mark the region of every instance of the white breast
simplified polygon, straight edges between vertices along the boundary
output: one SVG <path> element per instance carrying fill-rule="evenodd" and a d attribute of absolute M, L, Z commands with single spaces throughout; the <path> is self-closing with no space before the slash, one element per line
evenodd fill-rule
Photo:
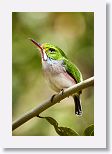
<path fill-rule="evenodd" d="M 44 72 L 45 77 L 48 81 L 52 89 L 56 91 L 57 92 L 58 92 L 63 89 L 65 89 L 75 84 L 76 84 L 74 79 L 67 73 L 65 69 L 62 65 L 62 62 L 60 61 L 56 61 L 52 60 L 54 61 L 42 61 L 42 65 Z"/>

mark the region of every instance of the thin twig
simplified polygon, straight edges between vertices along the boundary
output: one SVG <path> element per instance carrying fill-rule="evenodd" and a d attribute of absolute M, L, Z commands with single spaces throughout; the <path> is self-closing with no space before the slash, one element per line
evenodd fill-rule
<path fill-rule="evenodd" d="M 29 111 L 13 122 L 12 126 L 12 130 L 14 130 L 29 120 L 34 117 L 37 116 L 44 111 L 54 105 L 62 100 L 67 97 L 81 90 L 94 85 L 94 77 L 92 77 L 79 83 L 65 90 L 64 91 L 62 95 L 62 92 L 61 92 L 53 97 L 53 99 L 51 103 L 51 98 L 43 103 L 42 103 L 38 106 Z"/>

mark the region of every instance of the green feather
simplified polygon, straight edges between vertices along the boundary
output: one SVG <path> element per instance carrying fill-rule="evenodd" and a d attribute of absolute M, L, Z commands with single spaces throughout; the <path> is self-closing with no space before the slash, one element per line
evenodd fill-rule
<path fill-rule="evenodd" d="M 77 83 L 81 82 L 83 79 L 82 80 L 82 75 L 78 68 L 74 65 L 76 64 L 74 64 L 67 59 L 64 59 L 64 65 L 67 72 L 73 79 L 74 77 L 74 79 L 76 82 Z"/>
<path fill-rule="evenodd" d="M 74 64 L 68 60 L 68 59 L 64 52 L 58 47 L 49 43 L 45 43 L 44 42 L 43 47 L 46 51 L 47 56 L 51 58 L 52 59 L 59 60 L 63 60 L 63 64 L 65 68 L 65 69 L 67 72 L 76 82 L 77 83 L 81 82 L 83 79 L 82 80 L 82 75 L 78 68 L 74 65 L 76 64 Z M 53 52 L 50 52 L 50 50 L 53 50 Z"/>

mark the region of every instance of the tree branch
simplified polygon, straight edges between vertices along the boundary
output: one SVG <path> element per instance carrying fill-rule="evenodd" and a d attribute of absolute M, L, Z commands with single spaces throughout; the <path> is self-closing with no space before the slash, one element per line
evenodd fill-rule
<path fill-rule="evenodd" d="M 12 126 L 12 130 L 14 130 L 29 120 L 34 117 L 37 116 L 44 111 L 50 107 L 54 105 L 62 100 L 67 97 L 77 92 L 90 86 L 93 86 L 94 84 L 94 77 L 92 77 L 79 83 L 65 90 L 64 91 L 62 95 L 62 92 L 61 92 L 53 97 L 53 101 L 51 103 L 51 98 L 43 103 L 42 103 L 38 106 L 29 111 L 19 118 L 13 122 Z"/>

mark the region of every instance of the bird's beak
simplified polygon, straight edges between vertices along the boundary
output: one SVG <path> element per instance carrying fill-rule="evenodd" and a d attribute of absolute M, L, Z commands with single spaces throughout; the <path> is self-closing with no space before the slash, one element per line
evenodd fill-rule
<path fill-rule="evenodd" d="M 42 49 L 42 45 L 34 40 L 30 38 L 28 39 L 33 43 L 40 49 L 42 57 L 42 58 L 45 62 L 47 60 L 47 56 L 43 48 Z"/>
<path fill-rule="evenodd" d="M 43 47 L 42 49 L 41 44 L 30 38 L 28 39 L 35 44 L 39 49 L 43 50 Z"/>

